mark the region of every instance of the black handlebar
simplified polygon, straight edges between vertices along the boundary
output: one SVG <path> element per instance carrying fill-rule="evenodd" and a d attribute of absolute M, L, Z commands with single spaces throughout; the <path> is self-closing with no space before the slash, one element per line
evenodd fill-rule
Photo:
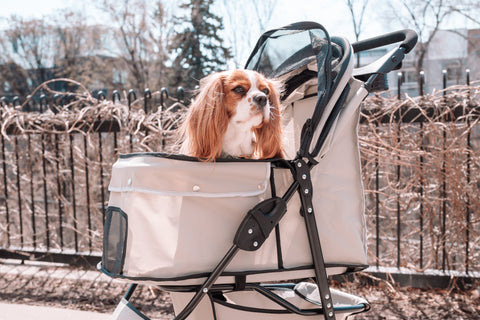
<path fill-rule="evenodd" d="M 399 45 L 405 49 L 405 53 L 409 53 L 415 46 L 417 42 L 418 38 L 417 34 L 415 31 L 408 29 L 404 29 L 390 33 L 368 39 L 357 42 L 352 44 L 353 49 L 355 53 L 358 52 L 380 47 L 387 45 L 396 43 L 401 41 L 403 42 Z"/>

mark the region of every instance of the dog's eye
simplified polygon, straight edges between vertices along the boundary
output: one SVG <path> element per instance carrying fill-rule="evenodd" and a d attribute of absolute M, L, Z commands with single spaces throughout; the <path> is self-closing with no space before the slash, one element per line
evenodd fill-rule
<path fill-rule="evenodd" d="M 262 91 L 265 95 L 269 95 L 269 91 L 270 92 L 268 88 L 263 89 Z"/>
<path fill-rule="evenodd" d="M 241 86 L 236 86 L 238 87 L 235 87 L 232 91 L 238 94 L 243 95 L 246 93 L 246 89 L 245 88 Z"/>

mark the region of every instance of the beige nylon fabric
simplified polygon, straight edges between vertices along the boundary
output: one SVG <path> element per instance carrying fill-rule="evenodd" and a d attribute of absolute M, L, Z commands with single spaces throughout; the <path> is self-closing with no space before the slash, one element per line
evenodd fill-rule
<path fill-rule="evenodd" d="M 264 320 L 285 320 L 306 319 L 305 316 L 294 314 L 256 313 L 235 309 L 216 303 L 215 304 L 215 318 L 213 314 L 211 302 L 205 297 L 194 311 L 189 315 L 188 320 L 203 320 L 207 319 L 228 320 L 243 320 L 247 319 Z M 234 291 L 226 294 L 224 296 L 229 304 L 234 305 L 273 310 L 283 310 L 280 306 L 257 292 L 253 291 Z M 321 303 L 318 299 L 318 304 L 311 303 L 298 295 L 292 290 L 274 290 L 274 293 L 302 310 L 317 309 L 321 307 Z M 332 299 L 335 307 L 365 304 L 369 303 L 365 300 L 353 295 L 347 294 L 335 289 L 331 289 Z M 171 295 L 175 312 L 180 312 L 187 304 L 194 295 L 190 293 L 178 293 L 172 292 Z M 354 312 L 358 312 L 361 308 L 354 311 L 338 311 L 335 313 L 336 319 L 345 319 Z M 324 319 L 323 314 L 308 316 L 307 319 Z"/>
<path fill-rule="evenodd" d="M 183 277 L 195 274 L 211 272 L 231 246 L 237 229 L 247 212 L 261 201 L 270 197 L 270 162 L 223 162 L 209 163 L 169 159 L 146 154 L 122 158 L 113 166 L 109 205 L 122 209 L 128 215 L 128 233 L 123 276 L 162 279 Z M 366 92 L 356 80 L 350 80 L 351 89 L 348 101 L 331 131 L 325 150 L 322 150 L 318 165 L 312 171 L 315 212 L 324 256 L 327 264 L 363 265 L 367 263 L 363 195 L 357 139 L 358 107 Z M 282 255 L 285 269 L 312 265 L 311 255 L 303 218 L 299 215 L 300 201 L 296 194 L 288 204 L 288 212 L 280 222 Z M 248 272 L 258 270 L 271 270 L 270 274 L 258 274 L 267 281 L 282 279 L 281 275 L 274 272 L 278 268 L 276 238 L 271 234 L 262 247 L 254 252 L 240 251 L 225 271 Z M 291 117 L 287 126 L 293 128 L 295 136 L 314 106 L 316 97 L 295 102 L 289 106 Z M 274 169 L 277 194 L 282 195 L 294 179 L 288 169 Z M 298 277 L 311 276 L 311 270 L 295 272 Z M 346 268 L 336 268 L 328 273 L 342 273 Z"/>

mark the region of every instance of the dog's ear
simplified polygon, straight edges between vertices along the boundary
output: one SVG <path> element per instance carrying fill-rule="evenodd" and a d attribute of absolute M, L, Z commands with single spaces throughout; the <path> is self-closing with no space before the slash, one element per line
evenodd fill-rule
<path fill-rule="evenodd" d="M 270 115 L 268 120 L 263 122 L 261 125 L 254 129 L 254 131 L 256 138 L 256 144 L 255 148 L 259 159 L 278 158 L 283 158 L 282 136 L 281 109 L 280 95 L 282 86 L 279 82 L 272 80 L 268 80 L 269 93 Z"/>
<path fill-rule="evenodd" d="M 199 94 L 194 100 L 187 115 L 185 124 L 186 126 L 185 130 L 188 138 L 188 142 L 189 155 L 208 161 L 212 161 L 220 156 L 222 152 L 222 143 L 228 124 L 228 114 L 226 109 L 223 104 L 224 102 L 224 81 L 226 76 L 225 73 L 215 73 L 201 80 L 200 85 Z"/>

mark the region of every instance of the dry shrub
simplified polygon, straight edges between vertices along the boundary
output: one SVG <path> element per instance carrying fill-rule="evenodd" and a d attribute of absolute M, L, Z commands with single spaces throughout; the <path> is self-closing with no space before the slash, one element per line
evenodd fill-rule
<path fill-rule="evenodd" d="M 479 214 L 479 179 L 480 161 L 479 118 L 476 109 L 479 95 L 478 87 L 454 87 L 421 97 L 401 99 L 372 96 L 365 101 L 359 130 L 366 198 L 370 264 L 406 267 L 423 270 L 428 268 L 478 272 L 480 231 Z M 80 93 L 69 93 L 70 101 L 63 106 L 52 104 L 42 113 L 20 111 L 12 106 L 2 107 L 2 167 L 0 173 L 4 186 L 0 192 L 0 247 L 33 247 L 37 250 L 72 250 L 76 252 L 96 253 L 100 251 L 104 214 L 107 203 L 110 168 L 119 153 L 154 151 L 173 152 L 175 148 L 175 130 L 186 109 L 180 102 L 170 99 L 167 105 L 154 104 L 161 93 L 156 91 L 149 102 L 154 111 L 146 114 L 143 109 L 144 100 L 138 99 L 129 105 L 126 92 L 120 102 L 95 99 L 78 84 Z"/>
<path fill-rule="evenodd" d="M 479 120 L 477 108 L 480 88 L 473 86 L 456 86 L 424 96 L 401 100 L 376 96 L 367 97 L 362 110 L 362 123 L 359 130 L 365 187 L 367 196 L 367 215 L 371 264 L 406 267 L 422 270 L 430 268 L 436 269 L 466 271 L 478 271 L 480 230 L 479 217 L 480 201 L 478 183 L 480 159 L 479 152 Z"/>

